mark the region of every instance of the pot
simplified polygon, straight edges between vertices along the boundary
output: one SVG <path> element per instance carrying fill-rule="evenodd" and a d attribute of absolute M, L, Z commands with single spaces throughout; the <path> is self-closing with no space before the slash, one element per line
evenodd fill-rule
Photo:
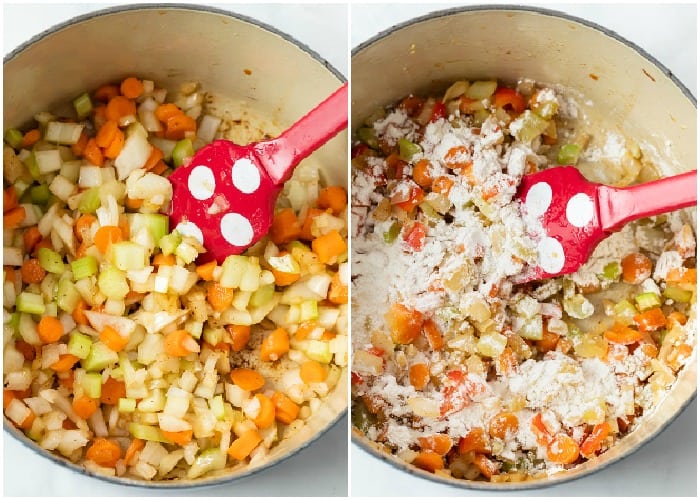
<path fill-rule="evenodd" d="M 272 27 L 247 17 L 209 7 L 161 4 L 115 7 L 75 18 L 38 35 L 6 56 L 4 63 L 4 127 L 20 127 L 29 122 L 36 112 L 53 109 L 88 89 L 93 89 L 107 81 L 117 81 L 129 74 L 152 80 L 171 91 L 176 91 L 182 82 L 195 81 L 212 96 L 213 104 L 221 114 L 246 112 L 261 117 L 261 128 L 276 134 L 289 126 L 338 88 L 344 79 L 342 75 L 308 47 Z M 235 467 L 196 480 L 150 481 L 126 478 L 95 476 L 118 484 L 169 489 L 196 486 L 209 486 L 248 476 L 279 463 L 309 445 L 332 427 L 347 412 L 347 375 L 343 373 L 340 382 L 298 432 L 280 442 L 261 463 L 248 467 Z M 347 132 L 342 132 L 306 160 L 320 164 L 327 184 L 346 185 Z M 4 426 L 7 433 L 43 457 L 82 474 L 95 475 L 57 454 L 51 454 L 26 437 L 5 418 Z"/>
<path fill-rule="evenodd" d="M 605 113 L 605 123 L 628 137 L 641 138 L 652 155 L 654 150 L 663 152 L 664 157 L 655 156 L 663 176 L 696 167 L 696 103 L 690 92 L 668 70 L 638 47 L 622 39 L 616 34 L 589 22 L 549 10 L 510 6 L 473 6 L 435 12 L 395 26 L 356 47 L 352 56 L 351 126 L 354 131 L 378 108 L 395 102 L 411 93 L 419 95 L 439 94 L 456 80 L 497 79 L 513 83 L 523 76 L 547 84 L 558 84 L 579 92 Z M 697 385 L 696 365 L 692 360 L 679 374 L 673 389 L 653 413 L 646 416 L 640 426 L 609 451 L 567 472 L 519 483 L 497 483 L 468 481 L 425 472 L 388 453 L 356 428 L 352 428 L 352 440 L 359 448 L 411 475 L 455 487 L 503 491 L 545 487 L 586 476 L 630 455 L 650 441 L 672 422 L 694 398 Z M 360 452 L 353 460 L 363 460 Z M 694 210 L 689 215 L 694 221 Z"/>

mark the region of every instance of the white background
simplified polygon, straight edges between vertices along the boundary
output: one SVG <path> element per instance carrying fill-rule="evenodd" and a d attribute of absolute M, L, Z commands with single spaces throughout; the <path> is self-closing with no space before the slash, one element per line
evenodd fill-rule
<path fill-rule="evenodd" d="M 348 479 L 347 466 L 347 431 L 348 421 L 347 416 L 310 446 L 286 461 L 251 477 L 215 487 L 174 491 L 164 493 L 171 496 L 346 496 Z M 80 475 L 37 455 L 3 431 L 4 444 L 3 448 L 4 496 L 87 496 L 95 498 L 106 496 L 161 496 L 162 491 L 121 486 Z M 315 5 L 311 8 L 297 5 L 212 5 L 251 17 L 273 26 L 304 43 L 323 57 L 347 77 L 348 60 L 347 37 L 347 5 Z M 3 4 L 3 46 L 5 54 L 38 33 L 74 16 L 101 9 L 110 4 L 89 4 L 15 5 Z"/>
<path fill-rule="evenodd" d="M 635 454 L 592 476 L 546 489 L 520 492 L 508 495 L 457 489 L 411 476 L 371 456 L 355 444 L 351 445 L 351 491 L 353 496 L 573 496 L 696 496 L 697 460 L 697 403 L 693 402 L 669 428 Z M 695 5 L 589 5 L 535 4 L 552 9 L 562 11 L 594 22 L 612 30 L 643 48 L 665 65 L 696 95 L 697 73 L 697 14 Z M 451 4 L 371 6 L 354 4 L 351 9 L 352 22 L 351 43 L 352 48 L 393 25 L 434 10 L 456 6 Z"/>

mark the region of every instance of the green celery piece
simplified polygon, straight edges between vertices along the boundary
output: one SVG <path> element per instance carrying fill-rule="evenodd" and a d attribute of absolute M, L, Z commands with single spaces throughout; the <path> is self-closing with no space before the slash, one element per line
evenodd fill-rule
<path fill-rule="evenodd" d="M 226 453 L 219 448 L 206 449 L 199 455 L 196 457 L 194 462 L 187 473 L 187 479 L 194 479 L 203 475 L 212 470 L 222 469 L 226 464 Z"/>
<path fill-rule="evenodd" d="M 418 145 L 404 138 L 400 138 L 398 141 L 399 151 L 399 157 L 404 161 L 409 162 L 413 156 L 421 152 L 422 152 L 422 148 Z"/>
<path fill-rule="evenodd" d="M 638 310 L 636 308 L 632 303 L 627 300 L 622 300 L 616 304 L 613 308 L 613 312 L 617 320 L 624 324 L 629 325 L 634 322 L 633 321 L 634 316 L 638 314 Z"/>
<path fill-rule="evenodd" d="M 136 400 L 133 398 L 119 398 L 118 403 L 118 411 L 121 413 L 133 413 L 136 409 Z"/>
<path fill-rule="evenodd" d="M 259 307 L 269 303 L 273 299 L 275 290 L 275 284 L 268 284 L 260 287 L 253 293 L 249 301 L 249 305 L 252 307 Z"/>
<path fill-rule="evenodd" d="M 134 242 L 128 241 L 122 241 L 120 242 L 112 243 L 110 250 L 111 260 L 114 265 L 121 271 L 140 270 L 146 266 L 147 258 L 147 252 L 146 248 Z"/>
<path fill-rule="evenodd" d="M 240 286 L 243 276 L 250 264 L 248 257 L 237 255 L 229 255 L 224 261 L 222 265 L 222 271 L 220 281 L 221 286 L 232 288 L 237 288 Z"/>
<path fill-rule="evenodd" d="M 182 139 L 176 143 L 172 153 L 173 165 L 177 167 L 181 166 L 185 159 L 194 155 L 194 150 L 191 139 Z"/>
<path fill-rule="evenodd" d="M 497 81 L 475 81 L 467 88 L 464 95 L 468 98 L 478 100 L 482 100 L 487 98 L 491 96 L 495 91 L 497 87 Z"/>
<path fill-rule="evenodd" d="M 157 427 L 149 425 L 132 422 L 129 425 L 129 432 L 136 438 L 148 441 L 153 441 L 166 443 L 170 442 L 163 436 L 161 429 Z"/>
<path fill-rule="evenodd" d="M 88 371 L 100 371 L 109 366 L 118 362 L 119 360 L 118 354 L 110 349 L 106 344 L 98 341 L 92 344 L 89 355 L 81 362 L 81 366 Z"/>
<path fill-rule="evenodd" d="M 148 231 L 156 244 L 169 232 L 169 219 L 167 215 L 159 214 L 128 213 L 127 216 L 129 223 L 131 238 L 144 228 Z"/>
<path fill-rule="evenodd" d="M 97 260 L 92 256 L 89 255 L 84 257 L 77 259 L 71 262 L 71 267 L 73 276 L 76 281 L 96 274 L 98 269 Z"/>
<path fill-rule="evenodd" d="M 621 267 L 618 261 L 614 261 L 609 263 L 604 266 L 603 271 L 599 276 L 600 278 L 611 281 L 617 281 L 621 274 Z"/>
<path fill-rule="evenodd" d="M 73 283 L 73 282 L 66 278 L 61 278 L 58 284 L 56 298 L 58 307 L 65 312 L 72 313 L 80 301 L 81 297 L 79 292 Z"/>
<path fill-rule="evenodd" d="M 16 299 L 16 307 L 17 311 L 32 314 L 44 314 L 46 307 L 41 296 L 41 295 L 28 292 L 21 292 Z"/>
<path fill-rule="evenodd" d="M 656 293 L 652 292 L 646 292 L 636 296 L 635 299 L 638 309 L 642 312 L 652 308 L 660 306 L 661 302 L 660 297 Z"/>
<path fill-rule="evenodd" d="M 102 378 L 100 373 L 90 372 L 92 373 L 84 373 L 82 380 L 82 386 L 86 395 L 91 398 L 100 398 L 101 394 Z"/>
<path fill-rule="evenodd" d="M 389 230 L 383 233 L 383 238 L 385 243 L 390 244 L 394 242 L 398 236 L 401 230 L 401 226 L 398 222 L 394 222 L 390 227 Z"/>
<path fill-rule="evenodd" d="M 50 273 L 60 274 L 64 272 L 65 266 L 61 255 L 50 248 L 43 247 L 38 250 L 38 258 L 40 266 L 45 270 Z"/>
<path fill-rule="evenodd" d="M 38 181 L 41 175 L 37 161 L 33 151 L 25 160 L 25 165 L 29 171 L 30 174 L 33 179 Z"/>
<path fill-rule="evenodd" d="M 330 350 L 329 344 L 327 341 L 317 340 L 308 340 L 302 349 L 308 358 L 326 364 L 330 363 L 333 357 L 333 353 Z"/>
<path fill-rule="evenodd" d="M 32 203 L 41 205 L 46 204 L 49 200 L 51 194 L 49 188 L 47 184 L 41 184 L 36 186 L 32 186 L 29 190 L 30 199 Z"/>
<path fill-rule="evenodd" d="M 549 122 L 535 113 L 527 109 L 514 123 L 519 123 L 520 127 L 516 131 L 516 137 L 523 142 L 529 142 L 541 134 L 547 129 Z"/>
<path fill-rule="evenodd" d="M 223 398 L 220 394 L 215 396 L 209 401 L 209 405 L 211 410 L 215 417 L 219 420 L 224 420 L 225 416 L 225 408 Z"/>
<path fill-rule="evenodd" d="M 371 148 L 376 150 L 379 149 L 379 143 L 374 128 L 368 127 L 362 127 L 357 130 L 357 136 L 359 140 Z"/>
<path fill-rule="evenodd" d="M 680 287 L 676 286 L 667 286 L 663 292 L 663 296 L 674 301 L 674 302 L 687 303 L 691 300 L 693 293 L 691 290 L 686 290 Z"/>
<path fill-rule="evenodd" d="M 173 254 L 182 240 L 181 234 L 178 231 L 174 230 L 172 232 L 161 237 L 159 241 L 158 240 L 158 245 L 161 249 L 162 253 L 167 256 Z"/>
<path fill-rule="evenodd" d="M 129 285 L 127 281 L 125 273 L 113 266 L 108 266 L 102 270 L 99 274 L 97 283 L 100 290 L 106 297 L 122 301 L 129 291 Z"/>
<path fill-rule="evenodd" d="M 4 137 L 5 142 L 13 148 L 17 150 L 21 148 L 23 137 L 23 133 L 19 130 L 15 128 L 10 128 L 6 130 Z"/>
<path fill-rule="evenodd" d="M 79 202 L 78 209 L 81 213 L 88 214 L 94 214 L 101 205 L 100 195 L 99 191 L 99 187 L 91 187 L 83 193 L 81 197 Z"/>
<path fill-rule="evenodd" d="M 88 93 L 85 92 L 73 100 L 73 105 L 79 119 L 82 119 L 86 117 L 91 113 L 93 109 L 93 105 Z"/>
<path fill-rule="evenodd" d="M 73 355 L 81 359 L 86 359 L 89 355 L 93 344 L 92 339 L 90 336 L 83 334 L 76 330 L 69 335 L 68 349 L 68 353 Z"/>
<path fill-rule="evenodd" d="M 580 147 L 576 144 L 564 144 L 560 149 L 558 153 L 557 162 L 561 165 L 576 165 L 579 159 L 580 151 L 581 153 Z"/>
<path fill-rule="evenodd" d="M 318 318 L 318 305 L 317 301 L 313 300 L 304 300 L 300 305 L 301 322 L 302 321 L 314 320 Z"/>
<path fill-rule="evenodd" d="M 205 327 L 203 331 L 202 336 L 206 342 L 212 345 L 216 345 L 223 341 L 224 330 L 220 328 Z"/>

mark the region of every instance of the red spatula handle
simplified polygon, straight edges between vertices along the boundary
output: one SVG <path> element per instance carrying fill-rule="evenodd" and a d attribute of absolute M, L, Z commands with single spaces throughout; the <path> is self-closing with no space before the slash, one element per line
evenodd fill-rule
<path fill-rule="evenodd" d="M 607 232 L 615 231 L 628 222 L 648 216 L 657 215 L 697 204 L 697 169 L 685 173 L 626 188 L 616 188 L 608 186 L 600 186 L 598 190 L 599 210 L 602 229 Z"/>
<path fill-rule="evenodd" d="M 294 124 L 281 135 L 273 140 L 260 142 L 255 149 L 261 163 L 276 184 L 281 184 L 290 178 L 294 168 L 304 159 L 346 127 L 348 120 L 348 83 L 345 84 Z"/>

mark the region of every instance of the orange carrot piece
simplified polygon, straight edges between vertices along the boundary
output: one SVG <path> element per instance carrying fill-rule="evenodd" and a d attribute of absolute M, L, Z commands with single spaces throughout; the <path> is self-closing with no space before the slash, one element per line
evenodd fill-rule
<path fill-rule="evenodd" d="M 74 227 L 74 231 L 77 239 L 82 242 L 85 241 L 90 232 L 91 226 L 98 220 L 95 216 L 91 214 L 83 214 L 77 219 Z"/>
<path fill-rule="evenodd" d="M 294 212 L 290 207 L 277 212 L 274 216 L 272 224 L 269 233 L 271 240 L 277 245 L 288 243 L 299 238 L 301 234 L 301 226 Z"/>
<path fill-rule="evenodd" d="M 72 313 L 72 317 L 77 324 L 82 325 L 88 325 L 88 320 L 85 314 L 85 310 L 87 309 L 87 303 L 81 298 Z"/>
<path fill-rule="evenodd" d="M 236 325 L 230 324 L 225 327 L 231 338 L 231 347 L 234 352 L 239 352 L 243 350 L 246 346 L 250 338 L 250 326 L 246 325 Z"/>
<path fill-rule="evenodd" d="M 547 447 L 547 456 L 551 462 L 562 464 L 572 464 L 579 458 L 580 450 L 576 441 L 568 435 L 559 432 L 552 440 Z"/>
<path fill-rule="evenodd" d="M 667 283 L 680 284 L 693 284 L 697 283 L 697 268 L 684 268 L 674 268 L 670 270 L 667 274 L 666 279 Z"/>
<path fill-rule="evenodd" d="M 200 265 L 195 268 L 196 273 L 202 280 L 209 281 L 213 280 L 213 273 L 216 268 L 217 264 L 216 259 L 211 261 Z"/>
<path fill-rule="evenodd" d="M 31 428 L 34 422 L 36 416 L 33 411 L 29 408 L 29 413 L 22 422 L 19 423 L 18 426 L 20 429 L 27 430 Z"/>
<path fill-rule="evenodd" d="M 145 163 L 143 167 L 145 170 L 149 171 L 153 170 L 156 165 L 163 159 L 164 155 L 161 149 L 157 147 L 153 146 L 150 153 L 148 158 Z"/>
<path fill-rule="evenodd" d="M 317 200 L 318 207 L 324 209 L 331 208 L 333 215 L 339 215 L 345 208 L 347 204 L 347 194 L 345 189 L 340 186 L 330 186 L 320 190 Z"/>
<path fill-rule="evenodd" d="M 427 159 L 420 159 L 414 166 L 412 175 L 414 182 L 424 189 L 427 189 L 431 187 L 434 181 L 434 178 L 431 173 L 431 162 Z"/>
<path fill-rule="evenodd" d="M 423 316 L 419 311 L 411 309 L 399 303 L 395 303 L 391 307 L 386 316 L 393 342 L 399 344 L 409 344 L 415 341 L 420 335 L 423 323 Z"/>
<path fill-rule="evenodd" d="M 417 390 L 423 390 L 427 385 L 429 381 L 430 376 L 429 369 L 428 365 L 424 363 L 416 363 L 411 365 L 409 369 L 409 379 L 412 386 Z"/>
<path fill-rule="evenodd" d="M 257 392 L 254 397 L 258 400 L 260 407 L 257 415 L 252 420 L 258 429 L 265 429 L 273 425 L 275 421 L 275 406 L 269 397 Z"/>
<path fill-rule="evenodd" d="M 545 353 L 556 349 L 560 337 L 561 336 L 557 334 L 552 332 L 545 328 L 543 331 L 543 335 L 541 340 L 536 341 L 535 344 L 540 352 Z"/>
<path fill-rule="evenodd" d="M 348 285 L 342 283 L 340 279 L 340 274 L 336 273 L 332 278 L 327 297 L 330 302 L 337 305 L 346 304 L 348 303 Z"/>
<path fill-rule="evenodd" d="M 477 453 L 474 458 L 473 462 L 485 477 L 489 479 L 494 475 L 498 474 L 499 466 L 495 462 L 490 459 L 484 454 Z"/>
<path fill-rule="evenodd" d="M 633 321 L 641 332 L 649 332 L 658 330 L 666 326 L 666 317 L 660 307 L 656 307 L 638 314 L 633 317 Z"/>
<path fill-rule="evenodd" d="M 278 328 L 266 336 L 263 340 L 260 350 L 260 358 L 264 361 L 275 361 L 280 359 L 283 355 L 289 351 L 290 347 L 288 333 L 283 328 Z"/>
<path fill-rule="evenodd" d="M 191 117 L 183 113 L 171 117 L 167 119 L 166 123 L 165 138 L 172 140 L 180 140 L 185 138 L 187 132 L 196 133 L 196 121 Z"/>
<path fill-rule="evenodd" d="M 44 343 L 51 343 L 56 342 L 65 334 L 63 324 L 55 316 L 43 316 L 37 325 L 37 331 L 40 338 Z"/>
<path fill-rule="evenodd" d="M 89 138 L 86 132 L 83 130 L 80 135 L 78 140 L 75 144 L 71 145 L 71 150 L 74 156 L 78 157 L 82 157 Z"/>
<path fill-rule="evenodd" d="M 160 253 L 154 257 L 152 262 L 155 267 L 158 267 L 164 265 L 168 266 L 172 266 L 176 264 L 176 259 L 174 254 L 167 255 Z"/>
<path fill-rule="evenodd" d="M 161 429 L 163 436 L 167 439 L 179 445 L 184 446 L 189 443 L 192 439 L 193 434 L 193 430 L 189 429 L 180 431 L 166 431 Z"/>
<path fill-rule="evenodd" d="M 119 95 L 120 92 L 118 86 L 110 84 L 106 84 L 101 86 L 95 91 L 93 95 L 95 99 L 99 101 L 106 102 Z"/>
<path fill-rule="evenodd" d="M 601 422 L 603 423 L 596 424 L 590 434 L 582 441 L 580 448 L 581 454 L 585 456 L 590 456 L 596 453 L 601 447 L 611 430 L 610 424 L 607 422 Z"/>
<path fill-rule="evenodd" d="M 4 213 L 3 218 L 3 222 L 4 228 L 9 229 L 18 227 L 24 220 L 26 215 L 25 208 L 22 206 L 18 206 Z"/>
<path fill-rule="evenodd" d="M 87 448 L 85 456 L 86 459 L 90 460 L 103 467 L 115 467 L 117 462 L 121 457 L 121 449 L 116 440 L 99 437 L 94 439 L 92 444 Z"/>
<path fill-rule="evenodd" d="M 99 405 L 99 401 L 97 399 L 91 398 L 85 395 L 79 397 L 75 397 L 72 403 L 72 407 L 77 415 L 84 419 L 88 419 L 94 412 L 98 410 Z"/>
<path fill-rule="evenodd" d="M 112 405 L 118 404 L 119 398 L 126 398 L 126 391 L 125 382 L 117 380 L 111 377 L 109 377 L 102 385 L 100 398 L 100 402 L 105 404 Z"/>
<path fill-rule="evenodd" d="M 322 382 L 327 378 L 327 373 L 324 367 L 318 361 L 310 360 L 301 364 L 300 369 L 300 376 L 303 382 L 307 384 L 318 383 Z"/>
<path fill-rule="evenodd" d="M 3 190 L 3 211 L 4 213 L 18 206 L 18 199 L 16 191 L 14 186 L 10 186 Z"/>
<path fill-rule="evenodd" d="M 119 126 L 117 120 L 107 120 L 98 131 L 95 137 L 95 141 L 98 147 L 105 148 L 109 146 L 115 138 L 119 130 Z"/>
<path fill-rule="evenodd" d="M 124 349 L 124 347 L 129 343 L 129 338 L 122 336 L 118 331 L 111 327 L 112 326 L 107 325 L 100 333 L 99 338 L 108 348 L 115 352 L 118 352 Z"/>
<path fill-rule="evenodd" d="M 131 465 L 131 461 L 136 455 L 139 452 L 144 448 L 145 444 L 145 440 L 138 438 L 134 438 L 128 447 L 125 453 L 124 457 L 124 461 L 127 465 Z"/>
<path fill-rule="evenodd" d="M 452 440 L 447 434 L 434 434 L 427 436 L 422 436 L 418 438 L 418 442 L 422 449 L 426 451 L 432 451 L 442 456 L 446 455 L 449 452 L 453 445 Z"/>
<path fill-rule="evenodd" d="M 170 103 L 160 104 L 155 110 L 155 115 L 157 119 L 161 122 L 165 123 L 169 119 L 173 117 L 184 113 L 182 110 L 174 104 Z"/>
<path fill-rule="evenodd" d="M 233 288 L 224 287 L 216 282 L 212 282 L 207 289 L 207 300 L 212 306 L 214 310 L 219 312 L 224 310 L 231 306 L 233 300 L 234 294 Z"/>
<path fill-rule="evenodd" d="M 492 417 L 489 423 L 489 433 L 491 436 L 496 438 L 505 439 L 507 435 L 514 434 L 517 430 L 519 425 L 519 421 L 517 417 L 514 413 L 504 411 L 498 413 Z"/>
<path fill-rule="evenodd" d="M 265 378 L 258 372 L 248 368 L 241 368 L 243 367 L 231 370 L 230 375 L 232 382 L 247 391 L 254 391 L 262 388 L 265 384 Z"/>
<path fill-rule="evenodd" d="M 448 195 L 451 190 L 452 186 L 454 185 L 454 181 L 448 177 L 444 176 L 439 176 L 432 182 L 431 189 L 432 192 L 446 196 Z"/>
<path fill-rule="evenodd" d="M 270 268 L 275 280 L 275 284 L 279 286 L 286 286 L 290 285 L 298 280 L 301 276 L 300 272 L 288 272 L 282 271 L 274 268 Z M 285 251 L 279 253 L 280 258 L 281 257 L 289 253 Z"/>
<path fill-rule="evenodd" d="M 108 120 L 119 121 L 123 116 L 136 115 L 136 107 L 135 102 L 121 95 L 118 95 L 111 98 L 107 104 L 105 115 Z"/>
<path fill-rule="evenodd" d="M 433 473 L 437 470 L 444 467 L 443 457 L 433 451 L 421 451 L 416 456 L 413 461 L 413 465 L 420 468 Z"/>
<path fill-rule="evenodd" d="M 79 361 L 78 357 L 68 353 L 59 355 L 59 360 L 50 365 L 50 368 L 56 372 L 66 372 L 72 369 L 75 364 Z"/>
<path fill-rule="evenodd" d="M 144 86 L 141 80 L 135 77 L 128 77 L 121 82 L 120 89 L 122 95 L 130 99 L 134 99 L 138 98 L 142 94 L 144 90 Z"/>
<path fill-rule="evenodd" d="M 101 226 L 96 232 L 94 238 L 94 244 L 102 254 L 106 254 L 110 245 L 114 243 L 122 241 L 123 237 L 121 228 L 117 226 Z"/>
<path fill-rule="evenodd" d="M 87 142 L 83 152 L 83 158 L 93 165 L 98 166 L 102 166 L 104 163 L 104 157 L 102 152 L 99 147 L 98 147 L 94 138 L 90 138 Z"/>
<path fill-rule="evenodd" d="M 36 245 L 41 241 L 43 237 L 39 231 L 37 226 L 33 226 L 24 231 L 23 237 L 24 249 L 25 253 L 31 253 Z"/>
<path fill-rule="evenodd" d="M 22 142 L 22 148 L 29 148 L 39 141 L 41 138 L 41 133 L 39 129 L 35 128 L 28 131 L 23 135 Z"/>
<path fill-rule="evenodd" d="M 46 275 L 46 271 L 40 266 L 38 259 L 32 258 L 24 261 L 21 267 L 21 276 L 24 283 L 30 284 L 34 283 L 36 284 L 40 283 Z"/>
<path fill-rule="evenodd" d="M 317 208 L 310 208 L 307 213 L 306 217 L 302 225 L 301 233 L 298 238 L 306 241 L 310 241 L 314 239 L 314 237 L 311 232 L 311 228 L 313 221 L 317 216 L 322 214 L 327 211 Z"/>
<path fill-rule="evenodd" d="M 161 175 L 168 169 L 168 165 L 162 160 L 159 160 L 155 166 L 151 169 L 151 172 L 157 175 Z"/>
<path fill-rule="evenodd" d="M 621 259 L 622 279 L 627 283 L 634 284 L 638 284 L 640 283 L 650 276 L 652 269 L 652 262 L 646 255 L 639 253 L 632 253 Z"/>
<path fill-rule="evenodd" d="M 610 342 L 621 344 L 632 344 L 638 341 L 643 337 L 642 332 L 632 329 L 619 323 L 615 323 L 610 328 L 610 329 L 604 332 L 604 337 Z"/>
<path fill-rule="evenodd" d="M 313 240 L 312 243 L 312 251 L 317 254 L 320 262 L 325 264 L 347 251 L 347 244 L 343 238 L 337 230 L 333 230 L 328 233 Z"/>
<path fill-rule="evenodd" d="M 271 400 L 275 407 L 275 414 L 276 420 L 286 424 L 292 423 L 297 417 L 301 408 L 284 394 L 278 391 L 277 391 L 272 395 Z"/>
<path fill-rule="evenodd" d="M 124 146 L 125 140 L 125 133 L 118 129 L 114 138 L 107 148 L 105 148 L 103 153 L 106 158 L 112 159 L 116 159 L 119 155 Z"/>
<path fill-rule="evenodd" d="M 295 332 L 295 339 L 299 341 L 305 340 L 308 338 L 312 331 L 318 328 L 318 323 L 312 320 L 308 320 L 299 324 Z"/>
<path fill-rule="evenodd" d="M 182 357 L 186 356 L 192 352 L 194 352 L 190 347 L 192 342 L 196 343 L 189 333 L 183 329 L 175 330 L 165 336 L 165 350 L 168 355 L 176 357 Z"/>
<path fill-rule="evenodd" d="M 233 441 L 227 451 L 228 455 L 232 457 L 233 459 L 241 461 L 246 459 L 262 440 L 262 438 L 256 430 L 251 429 L 245 432 L 239 437 Z"/>
<path fill-rule="evenodd" d="M 441 351 L 444 345 L 444 341 L 442 333 L 435 322 L 432 318 L 429 318 L 424 321 L 422 326 L 422 330 L 425 335 L 427 340 L 430 347 L 433 351 Z"/>
<path fill-rule="evenodd" d="M 20 352 L 21 352 L 26 361 L 33 361 L 36 357 L 36 348 L 32 345 L 20 339 L 15 341 L 15 348 Z"/>
<path fill-rule="evenodd" d="M 16 399 L 16 396 L 13 390 L 3 389 L 3 408 L 6 409 L 12 401 L 12 400 Z"/>
<path fill-rule="evenodd" d="M 484 429 L 479 427 L 476 427 L 471 429 L 467 435 L 459 439 L 458 450 L 461 455 L 469 452 L 486 453 L 490 453 L 490 450 L 486 433 Z"/>

